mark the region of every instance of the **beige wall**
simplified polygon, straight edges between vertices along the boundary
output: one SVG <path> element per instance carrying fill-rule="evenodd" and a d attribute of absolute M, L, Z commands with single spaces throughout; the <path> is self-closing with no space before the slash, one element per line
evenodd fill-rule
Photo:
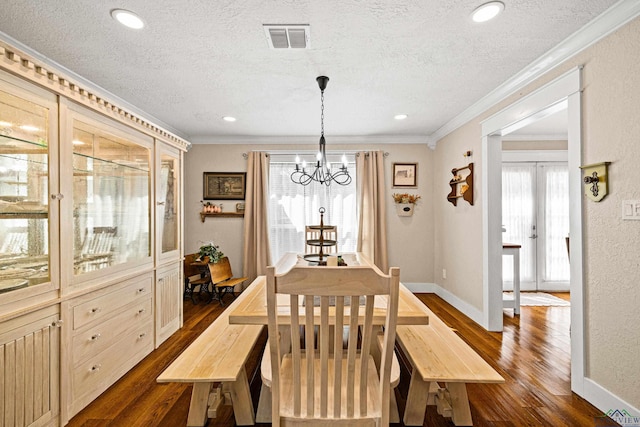
<path fill-rule="evenodd" d="M 433 283 L 433 231 L 434 227 L 433 212 L 433 182 L 434 152 L 424 144 L 333 145 L 329 143 L 328 150 L 360 150 L 367 149 L 384 150 L 390 154 L 385 160 L 385 172 L 387 184 L 387 227 L 390 265 L 401 267 L 401 280 L 406 283 Z M 201 208 L 203 172 L 246 172 L 246 161 L 241 154 L 253 150 L 299 150 L 301 146 L 233 144 L 215 144 L 214 140 L 211 144 L 195 144 L 185 156 L 185 253 L 196 252 L 203 242 L 213 240 L 230 259 L 236 276 L 242 273 L 242 253 L 243 219 L 235 218 L 207 218 L 203 224 L 198 216 Z M 414 189 L 391 189 L 391 171 L 393 162 L 418 162 L 418 187 Z M 412 217 L 398 217 L 391 196 L 393 192 L 410 192 L 419 194 L 423 197 L 416 206 Z M 226 210 L 234 210 L 236 201 L 224 203 Z M 304 150 L 315 150 L 314 146 L 305 146 Z M 440 198 L 446 197 L 446 192 L 439 195 Z"/>
<path fill-rule="evenodd" d="M 461 153 L 467 149 L 473 149 L 479 164 L 481 121 L 575 66 L 583 65 L 583 164 L 610 161 L 610 195 L 599 203 L 584 201 L 584 246 L 586 335 L 586 376 L 607 390 L 635 407 L 640 408 L 640 331 L 639 325 L 640 277 L 640 221 L 621 221 L 621 200 L 640 199 L 640 169 L 637 164 L 640 159 L 640 75 L 637 68 L 640 63 L 640 18 L 636 20 L 581 53 L 509 99 L 488 111 L 438 142 L 435 159 L 435 176 L 436 194 L 442 191 L 450 176 L 449 170 L 462 162 Z M 477 189 L 478 203 L 473 207 L 455 208 L 440 198 L 434 202 L 434 218 L 436 222 L 434 275 L 437 283 L 459 298 L 478 308 L 482 308 L 482 252 L 481 213 L 482 193 Z M 443 281 L 439 272 L 447 267 L 448 279 Z M 477 170 L 476 178 L 480 179 L 481 170 Z"/>

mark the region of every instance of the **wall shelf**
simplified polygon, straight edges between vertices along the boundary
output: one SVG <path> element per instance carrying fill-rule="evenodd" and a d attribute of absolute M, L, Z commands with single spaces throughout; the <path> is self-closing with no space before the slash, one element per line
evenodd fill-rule
<path fill-rule="evenodd" d="M 204 223 L 206 217 L 224 217 L 228 218 L 235 217 L 233 218 L 240 217 L 244 217 L 244 212 L 228 212 L 212 213 L 208 213 L 200 212 L 201 221 Z"/>
<path fill-rule="evenodd" d="M 457 207 L 457 201 L 460 197 L 467 201 L 471 205 L 475 204 L 473 196 L 474 192 L 473 163 L 469 163 L 468 165 L 460 168 L 455 168 L 450 171 L 454 177 L 449 183 L 451 191 L 447 196 L 447 200 Z M 459 172 L 468 170 L 466 177 L 460 177 Z M 468 187 L 463 191 L 463 185 Z"/>

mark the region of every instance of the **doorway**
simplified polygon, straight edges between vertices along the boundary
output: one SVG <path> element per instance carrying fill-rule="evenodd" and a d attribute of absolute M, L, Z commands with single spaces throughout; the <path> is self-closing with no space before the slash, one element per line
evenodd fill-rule
<path fill-rule="evenodd" d="M 502 210 L 503 242 L 520 245 L 520 290 L 525 291 L 547 291 L 568 292 L 570 275 L 568 254 L 566 240 L 569 234 L 569 213 L 568 168 L 566 162 L 502 162 Z M 513 270 L 509 265 L 503 264 L 503 282 L 506 290 L 511 290 L 513 285 Z"/>
<path fill-rule="evenodd" d="M 482 207 L 483 229 L 483 319 L 485 328 L 491 331 L 502 331 L 503 323 L 502 296 L 502 199 L 501 167 L 502 159 L 502 136 L 552 114 L 566 107 L 568 116 L 568 151 L 570 212 L 570 251 L 571 255 L 570 272 L 570 288 L 572 304 L 571 315 L 571 390 L 583 396 L 585 384 L 585 350 L 583 258 L 582 178 L 579 167 L 581 163 L 581 68 L 574 68 L 482 122 L 482 192 L 484 196 Z"/>

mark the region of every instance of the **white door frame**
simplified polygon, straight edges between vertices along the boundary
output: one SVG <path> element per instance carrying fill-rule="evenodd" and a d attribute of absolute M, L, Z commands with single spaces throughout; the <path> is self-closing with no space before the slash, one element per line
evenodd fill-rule
<path fill-rule="evenodd" d="M 585 374 L 584 323 L 583 261 L 582 190 L 580 167 L 582 158 L 581 139 L 581 74 L 582 66 L 571 70 L 482 122 L 482 194 L 486 197 L 482 204 L 483 226 L 483 316 L 484 327 L 490 331 L 503 331 L 502 310 L 502 244 L 501 221 L 502 212 L 501 157 L 501 146 L 502 136 L 542 118 L 566 106 L 568 110 L 568 155 L 570 204 L 571 306 L 571 389 L 579 395 L 583 395 Z"/>

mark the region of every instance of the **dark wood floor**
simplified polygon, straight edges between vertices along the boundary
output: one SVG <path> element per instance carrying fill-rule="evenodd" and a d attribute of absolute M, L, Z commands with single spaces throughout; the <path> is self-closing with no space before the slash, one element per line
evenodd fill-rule
<path fill-rule="evenodd" d="M 506 379 L 506 384 L 491 385 L 469 384 L 468 389 L 474 426 L 480 427 L 541 426 L 606 426 L 617 425 L 608 419 L 602 419 L 600 411 L 570 391 L 570 344 L 569 331 L 570 307 L 522 307 L 522 315 L 513 317 L 511 309 L 504 312 L 504 333 L 488 333 L 434 294 L 418 294 L 419 298 L 429 306 L 431 310 L 453 328 Z M 173 359 L 223 311 L 217 303 L 206 305 L 185 301 L 185 326 L 171 337 L 137 366 L 70 421 L 69 427 L 110 426 L 159 426 L 178 427 L 186 424 L 191 389 L 191 385 L 175 384 L 156 384 L 155 379 Z M 451 421 L 438 415 L 434 407 L 428 407 L 423 426 L 452 426 Z M 208 427 L 235 426 L 232 409 L 225 406 L 220 417 L 209 420 Z M 255 351 L 247 371 L 255 373 L 261 352 Z M 401 385 L 396 392 L 401 413 L 407 391 Z M 252 383 L 256 403 L 260 382 L 258 374 Z M 408 372 L 403 370 L 402 382 L 406 383 Z"/>

